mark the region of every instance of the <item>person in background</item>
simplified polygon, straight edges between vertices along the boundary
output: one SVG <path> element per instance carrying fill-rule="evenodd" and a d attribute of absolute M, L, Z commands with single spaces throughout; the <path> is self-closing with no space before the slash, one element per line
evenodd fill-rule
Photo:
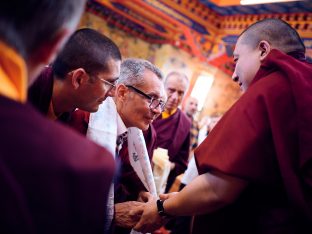
<path fill-rule="evenodd" d="M 33 83 L 46 64 L 51 63 L 75 29 L 85 6 L 86 0 L 64 0 L 60 1 L 40 0 L 25 1 L 9 0 L 2 0 L 0 4 L 0 126 L 2 132 L 0 144 L 0 185 L 1 189 L 0 198 L 0 233 L 77 233 L 103 233 L 106 216 L 106 205 L 109 189 L 115 169 L 115 165 L 112 155 L 105 149 L 101 147 L 59 124 L 48 120 L 27 103 L 27 86 Z"/>
<path fill-rule="evenodd" d="M 198 109 L 198 100 L 194 97 L 189 97 L 186 101 L 185 109 L 184 111 L 187 116 L 191 121 L 190 140 L 190 152 L 195 150 L 194 149 L 198 146 L 198 136 L 200 128 L 197 120 L 195 120 L 195 114 L 197 113 Z"/>
<path fill-rule="evenodd" d="M 159 226 L 164 216 L 196 215 L 194 222 L 192 233 L 282 233 L 299 234 L 312 232 L 312 161 L 311 148 L 312 134 L 312 113 L 311 109 L 312 101 L 312 64 L 305 61 L 305 47 L 296 30 L 282 20 L 269 18 L 257 22 L 248 27 L 239 37 L 233 54 L 236 65 L 232 78 L 246 91 L 237 102 L 223 116 L 205 140 L 195 151 L 196 161 L 200 175 L 189 184 L 179 193 L 162 196 L 162 200 L 157 200 L 150 197 L 140 221 L 134 229 L 146 232 Z"/>
<path fill-rule="evenodd" d="M 153 126 L 155 129 L 157 134 L 156 147 L 160 147 L 168 150 L 169 159 L 171 163 L 171 170 L 167 181 L 166 192 L 168 192 L 176 177 L 184 172 L 187 167 L 188 157 L 189 159 L 190 139 L 191 120 L 178 108 L 187 90 L 189 82 L 187 77 L 183 74 L 178 72 L 172 72 L 167 75 L 164 84 L 168 99 L 163 113 L 153 122 Z"/>

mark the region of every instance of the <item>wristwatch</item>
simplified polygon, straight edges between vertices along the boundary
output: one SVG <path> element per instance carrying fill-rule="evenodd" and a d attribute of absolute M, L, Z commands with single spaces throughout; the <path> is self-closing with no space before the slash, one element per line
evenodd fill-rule
<path fill-rule="evenodd" d="M 171 215 L 166 214 L 164 209 L 163 202 L 164 204 L 164 200 L 162 200 L 158 199 L 156 203 L 157 205 L 158 214 L 162 217 L 168 217 Z"/>

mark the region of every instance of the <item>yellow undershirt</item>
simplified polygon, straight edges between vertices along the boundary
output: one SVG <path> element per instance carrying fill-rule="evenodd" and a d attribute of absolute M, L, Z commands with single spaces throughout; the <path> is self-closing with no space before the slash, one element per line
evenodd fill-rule
<path fill-rule="evenodd" d="M 168 112 L 166 110 L 163 112 L 162 113 L 162 119 L 164 119 L 168 118 L 172 115 L 178 110 L 176 109 L 172 110 L 174 111 Z"/>
<path fill-rule="evenodd" d="M 19 102 L 26 102 L 27 96 L 27 75 L 26 64 L 23 58 L 13 49 L 4 43 L 0 41 L 0 95 L 1 95 Z"/>

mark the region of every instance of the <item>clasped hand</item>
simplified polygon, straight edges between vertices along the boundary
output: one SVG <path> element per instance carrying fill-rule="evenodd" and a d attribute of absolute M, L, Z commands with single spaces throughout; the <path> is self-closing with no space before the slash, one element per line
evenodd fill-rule
<path fill-rule="evenodd" d="M 166 223 L 168 219 L 163 218 L 159 216 L 156 203 L 157 199 L 147 192 L 141 192 L 138 201 L 131 201 L 120 203 L 115 204 L 115 225 L 126 228 L 132 228 L 137 231 L 144 233 L 151 232 L 159 228 Z M 166 194 L 160 195 L 160 199 L 165 200 L 176 193 L 171 194 Z"/>

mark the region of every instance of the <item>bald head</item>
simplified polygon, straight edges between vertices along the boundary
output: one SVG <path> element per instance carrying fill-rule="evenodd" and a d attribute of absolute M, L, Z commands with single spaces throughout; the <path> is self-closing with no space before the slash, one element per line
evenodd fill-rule
<path fill-rule="evenodd" d="M 264 19 L 253 24 L 241 33 L 239 40 L 240 40 L 240 43 L 248 45 L 255 48 L 259 45 L 259 42 L 263 40 L 268 42 L 271 46 L 271 47 L 279 50 L 285 53 L 294 52 L 300 52 L 305 53 L 305 47 L 296 30 L 291 27 L 290 25 L 283 21 L 278 19 Z"/>
<path fill-rule="evenodd" d="M 166 87 L 166 83 L 167 84 L 169 80 L 174 79 L 178 79 L 180 82 L 184 82 L 186 85 L 186 90 L 189 83 L 189 80 L 187 76 L 185 74 L 178 72 L 174 71 L 172 72 L 171 72 L 167 75 L 164 83 Z"/>

